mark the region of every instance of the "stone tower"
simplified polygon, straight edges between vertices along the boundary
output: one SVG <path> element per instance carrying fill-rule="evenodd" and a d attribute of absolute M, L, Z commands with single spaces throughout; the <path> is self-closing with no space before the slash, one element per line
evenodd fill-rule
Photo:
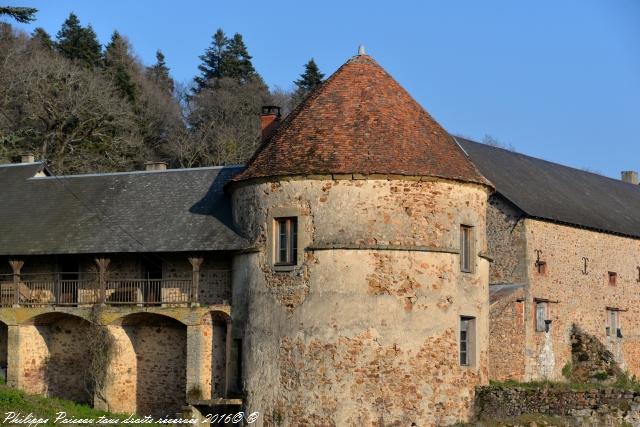
<path fill-rule="evenodd" d="M 369 56 L 362 54 L 351 58 L 284 120 L 277 130 L 265 139 L 244 170 L 227 188 L 232 196 L 234 222 L 256 249 L 235 258 L 234 271 L 235 338 L 242 339 L 242 374 L 248 411 L 260 411 L 263 425 L 442 425 L 469 418 L 475 385 L 487 382 L 488 298 L 488 261 L 483 255 L 486 246 L 485 211 L 491 184 L 477 171 L 452 137 L 383 69 Z"/>

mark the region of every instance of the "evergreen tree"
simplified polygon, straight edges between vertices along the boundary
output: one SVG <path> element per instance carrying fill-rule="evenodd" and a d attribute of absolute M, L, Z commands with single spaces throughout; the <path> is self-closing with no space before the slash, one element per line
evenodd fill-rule
<path fill-rule="evenodd" d="M 88 67 L 92 67 L 99 64 L 102 56 L 101 50 L 101 46 L 94 31 L 91 26 L 85 28 L 81 26 L 78 17 L 72 12 L 63 24 L 57 35 L 57 47 L 60 53 L 64 56 Z"/>
<path fill-rule="evenodd" d="M 292 98 L 293 108 L 303 100 L 316 88 L 321 85 L 324 77 L 324 74 L 320 72 L 319 68 L 312 57 L 305 65 L 305 70 L 298 80 L 294 82 L 296 89 Z"/>
<path fill-rule="evenodd" d="M 39 11 L 35 8 L 23 7 L 8 7 L 0 7 L 0 16 L 6 15 L 14 19 L 20 23 L 27 23 L 31 22 L 35 20 L 35 14 Z"/>
<path fill-rule="evenodd" d="M 206 49 L 204 54 L 199 57 L 202 62 L 198 67 L 202 75 L 194 77 L 196 85 L 193 92 L 197 93 L 207 86 L 207 84 L 212 78 L 221 78 L 221 63 L 229 42 L 222 29 L 218 29 L 212 38 L 213 39 L 211 45 Z"/>
<path fill-rule="evenodd" d="M 226 50 L 223 53 L 220 65 L 220 75 L 224 77 L 229 77 L 241 83 L 246 83 L 258 75 L 257 74 L 251 62 L 252 57 L 249 54 L 246 46 L 241 35 L 237 33 L 228 41 Z"/>
<path fill-rule="evenodd" d="M 126 39 L 120 35 L 116 30 L 112 35 L 110 43 L 106 46 L 104 58 L 104 63 L 107 73 L 111 75 L 113 81 L 121 96 L 133 103 L 135 102 L 137 89 L 133 77 L 133 73 L 135 69 L 135 61 L 131 55 L 129 45 Z"/>
<path fill-rule="evenodd" d="M 41 27 L 36 27 L 31 35 L 31 40 L 39 46 L 51 52 L 54 48 L 54 43 L 49 34 Z"/>
<path fill-rule="evenodd" d="M 170 75 L 170 71 L 166 64 L 164 54 L 159 50 L 157 50 L 156 55 L 156 62 L 154 65 L 147 68 L 147 74 L 150 79 L 160 87 L 165 90 L 170 94 L 172 94 L 174 90 L 174 82 Z"/>

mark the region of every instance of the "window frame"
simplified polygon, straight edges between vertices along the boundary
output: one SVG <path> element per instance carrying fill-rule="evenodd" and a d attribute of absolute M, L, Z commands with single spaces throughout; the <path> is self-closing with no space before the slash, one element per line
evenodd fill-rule
<path fill-rule="evenodd" d="M 277 267 L 292 267 L 298 264 L 298 249 L 299 222 L 297 216 L 279 216 L 273 218 L 273 237 L 274 241 L 273 250 L 273 265 Z M 282 256 L 284 251 L 284 258 Z M 284 225 L 284 234 L 283 232 Z"/>
<path fill-rule="evenodd" d="M 475 233 L 474 226 L 466 224 L 460 224 L 459 228 L 460 252 L 460 271 L 464 273 L 474 273 L 475 269 L 475 264 L 473 255 L 475 247 Z"/>
<path fill-rule="evenodd" d="M 620 318 L 619 314 L 621 310 L 612 308 L 607 308 L 606 311 L 607 315 L 606 322 L 606 336 L 611 339 L 615 339 L 619 338 L 618 335 L 618 330 L 621 331 Z"/>
<path fill-rule="evenodd" d="M 609 271 L 608 274 L 608 282 L 609 286 L 616 286 L 617 284 L 617 272 Z"/>
<path fill-rule="evenodd" d="M 549 314 L 549 309 L 548 302 L 544 301 L 535 301 L 535 332 L 546 332 L 546 320 L 548 320 Z M 541 307 L 544 313 L 541 319 L 538 307 Z"/>
<path fill-rule="evenodd" d="M 475 367 L 476 341 L 476 318 L 472 316 L 459 316 L 458 355 L 458 361 L 460 366 L 465 367 Z"/>

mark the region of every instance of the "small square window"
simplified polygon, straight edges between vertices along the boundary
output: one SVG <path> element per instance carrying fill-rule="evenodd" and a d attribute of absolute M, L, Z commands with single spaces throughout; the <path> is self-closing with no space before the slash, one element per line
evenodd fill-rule
<path fill-rule="evenodd" d="M 460 319 L 460 330 L 459 355 L 460 365 L 465 366 L 474 366 L 475 344 L 475 318 L 473 317 L 462 316 Z"/>
<path fill-rule="evenodd" d="M 546 321 L 548 317 L 548 306 L 547 302 L 540 302 L 540 301 L 535 304 L 536 309 L 535 313 L 536 327 L 536 332 L 545 332 L 547 329 Z"/>
<path fill-rule="evenodd" d="M 274 218 L 275 225 L 274 229 L 275 233 L 275 243 L 274 252 L 275 265 L 297 265 L 297 258 L 298 222 L 297 217 Z"/>
<path fill-rule="evenodd" d="M 610 287 L 611 286 L 616 286 L 617 280 L 617 273 L 615 272 L 608 272 L 608 278 Z"/>
<path fill-rule="evenodd" d="M 474 261 L 473 252 L 473 227 L 465 225 L 460 225 L 460 268 L 462 272 L 473 272 Z"/>

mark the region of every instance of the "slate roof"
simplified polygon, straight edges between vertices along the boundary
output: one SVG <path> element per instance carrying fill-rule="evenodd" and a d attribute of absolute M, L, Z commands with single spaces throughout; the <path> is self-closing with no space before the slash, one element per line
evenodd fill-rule
<path fill-rule="evenodd" d="M 522 210 L 527 216 L 633 237 L 640 237 L 640 186 L 532 157 L 457 137 L 457 140 L 478 168 L 496 187 L 496 191 Z"/>
<path fill-rule="evenodd" d="M 249 244 L 235 232 L 232 226 L 230 201 L 223 191 L 223 185 L 241 169 L 237 167 L 180 169 L 158 172 L 141 172 L 64 176 L 32 177 L 44 167 L 40 162 L 30 164 L 0 165 L 0 255 L 184 251 L 235 250 L 247 248 Z"/>
<path fill-rule="evenodd" d="M 467 158 L 449 134 L 374 60 L 366 55 L 358 55 L 347 61 L 286 118 L 275 133 L 261 145 L 247 164 L 246 170 L 233 180 L 299 175 L 354 174 L 386 174 L 416 176 L 433 176 L 490 185 Z"/>

